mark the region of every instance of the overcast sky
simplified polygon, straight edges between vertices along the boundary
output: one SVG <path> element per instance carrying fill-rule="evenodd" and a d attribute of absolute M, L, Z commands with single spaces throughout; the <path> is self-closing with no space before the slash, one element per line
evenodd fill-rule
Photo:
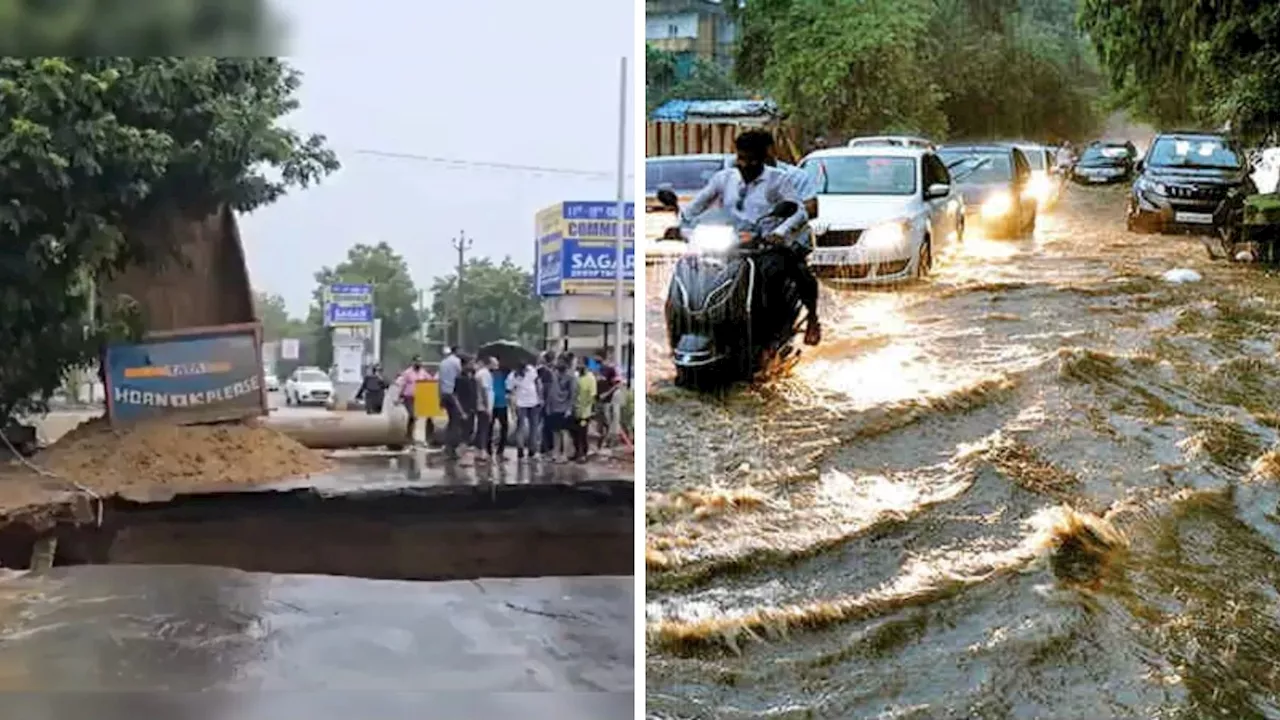
<path fill-rule="evenodd" d="M 300 110 L 287 122 L 302 131 L 325 133 L 344 166 L 318 187 L 295 193 L 243 219 L 242 228 L 254 288 L 283 295 L 292 314 L 305 315 L 314 284 L 313 273 L 322 266 L 340 263 L 351 244 L 386 241 L 404 256 L 419 287 L 451 271 L 456 258 L 450 242 L 461 230 L 474 239 L 473 253 L 533 266 L 533 219 L 537 210 L 563 200 L 612 200 L 616 194 L 619 63 L 624 54 L 633 65 L 634 3 L 630 0 L 470 0 L 454 3 L 365 0 L 355 3 L 326 0 L 276 0 L 289 22 L 288 55 L 304 74 Z M 596 176 L 530 172 L 361 155 L 358 150 L 597 172 Z M 628 146 L 635 132 L 628 122 Z"/>

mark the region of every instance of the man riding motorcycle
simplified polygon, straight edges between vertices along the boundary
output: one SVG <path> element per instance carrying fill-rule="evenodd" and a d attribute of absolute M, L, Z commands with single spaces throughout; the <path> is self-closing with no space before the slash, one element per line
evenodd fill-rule
<path fill-rule="evenodd" d="M 743 132 L 735 140 L 737 162 L 735 167 L 719 171 L 710 178 L 707 184 L 681 211 L 681 223 L 688 223 L 704 212 L 718 200 L 727 211 L 745 224 L 754 224 L 769 213 L 779 202 L 788 201 L 796 203 L 797 211 L 777 226 L 768 236 L 779 250 L 762 255 L 757 263 L 757 270 L 766 288 L 772 288 L 775 281 L 789 276 L 796 283 L 807 311 L 806 344 L 814 345 L 821 341 L 821 330 L 817 312 L 818 284 L 803 260 L 805 249 L 795 247 L 792 236 L 794 232 L 802 229 L 808 218 L 803 197 L 788 171 L 769 166 L 773 138 L 770 132 L 754 129 Z M 772 292 L 767 291 L 766 300 Z"/>

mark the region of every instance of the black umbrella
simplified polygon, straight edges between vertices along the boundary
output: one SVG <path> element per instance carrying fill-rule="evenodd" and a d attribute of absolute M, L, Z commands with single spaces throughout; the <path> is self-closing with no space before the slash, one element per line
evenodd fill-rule
<path fill-rule="evenodd" d="M 480 348 L 478 357 L 495 357 L 503 367 L 514 369 L 524 365 L 535 363 L 536 355 L 534 351 L 528 349 L 513 341 L 499 340 L 488 344 Z"/>

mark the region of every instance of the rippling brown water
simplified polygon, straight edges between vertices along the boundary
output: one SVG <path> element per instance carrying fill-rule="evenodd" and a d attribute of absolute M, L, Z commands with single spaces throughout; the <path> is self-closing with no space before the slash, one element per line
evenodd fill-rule
<path fill-rule="evenodd" d="M 1280 455 L 1276 452 L 1280 422 L 1280 280 L 1257 268 L 1213 263 L 1197 239 L 1126 234 L 1123 228 L 1123 189 L 1072 189 L 1025 241 L 989 241 L 972 232 L 961 248 L 939 258 L 932 279 L 907 288 L 823 293 L 828 339 L 783 379 L 716 397 L 699 397 L 672 386 L 661 309 L 669 272 L 651 266 L 648 275 L 648 708 L 652 718 L 1280 718 Z M 1159 276 L 1175 266 L 1202 272 L 1200 283 L 1171 286 Z"/>

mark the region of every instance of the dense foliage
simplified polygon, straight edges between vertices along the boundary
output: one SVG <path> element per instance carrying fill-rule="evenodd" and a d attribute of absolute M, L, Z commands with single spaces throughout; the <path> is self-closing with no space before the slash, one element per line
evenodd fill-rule
<path fill-rule="evenodd" d="M 0 176 L 7 203 L 0 208 L 0 418 L 45 408 L 43 399 L 58 388 L 68 370 L 93 364 L 103 342 L 140 331 L 121 308 L 107 308 L 108 323 L 88 328 L 89 279 L 106 280 L 133 263 L 154 263 L 168 258 L 167 248 L 148 247 L 127 231 L 159 212 L 206 211 L 224 203 L 244 212 L 276 200 L 291 187 L 309 185 L 338 166 L 319 136 L 304 137 L 276 123 L 295 108 L 300 78 L 288 65 L 276 59 L 152 58 L 48 58 L 0 58 Z"/>
<path fill-rule="evenodd" d="M 646 103 L 649 111 L 672 99 L 732 99 L 745 96 L 743 90 L 737 86 L 729 72 L 724 68 L 711 61 L 701 58 L 695 59 L 689 71 L 684 77 L 679 76 L 677 55 L 646 45 Z"/>
<path fill-rule="evenodd" d="M 464 274 L 462 319 L 465 323 L 466 349 L 473 351 L 487 343 L 499 340 L 514 340 L 530 347 L 540 347 L 542 343 L 542 310 L 540 302 L 533 292 L 534 281 L 530 270 L 518 266 L 506 257 L 498 264 L 487 258 L 474 258 L 467 261 Z M 448 326 L 447 338 L 456 338 L 455 306 L 457 279 L 456 272 L 436 278 L 432 288 L 431 316 Z"/>
<path fill-rule="evenodd" d="M 937 137 L 1022 137 L 1051 140 L 1086 137 L 1097 127 L 1100 84 L 1087 45 L 1075 28 L 1075 0 L 749 0 L 736 10 L 742 40 L 735 72 L 743 85 L 762 89 L 777 100 L 808 136 L 910 131 Z"/>
<path fill-rule="evenodd" d="M 1101 62 L 1120 99 L 1140 116 L 1163 127 L 1232 125 L 1241 134 L 1259 136 L 1280 127 L 1280 3 L 1269 0 L 1081 0 L 1080 23 L 1095 45 Z"/>

